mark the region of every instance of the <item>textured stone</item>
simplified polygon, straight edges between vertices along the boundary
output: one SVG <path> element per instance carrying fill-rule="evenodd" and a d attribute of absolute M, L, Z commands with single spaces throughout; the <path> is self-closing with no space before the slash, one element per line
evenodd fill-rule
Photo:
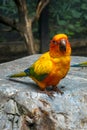
<path fill-rule="evenodd" d="M 38 91 L 39 89 L 35 83 L 29 78 L 28 77 L 24 78 L 18 78 L 10 80 L 8 80 L 7 75 L 9 75 L 23 70 L 28 67 L 37 59 L 39 55 L 34 55 L 27 57 L 10 62 L 6 63 L 0 65 L 0 72 L 1 70 L 0 79 L 0 130 L 86 130 L 87 128 L 87 68 L 71 68 L 68 74 L 58 85 L 61 90 L 65 93 L 62 95 L 55 93 L 54 94 L 55 97 L 53 98 L 48 97 L 46 94 L 39 93 Z M 87 61 L 87 57 L 72 57 L 72 59 L 71 64 L 78 63 L 83 61 Z M 61 86 L 65 86 L 64 88 Z"/>
<path fill-rule="evenodd" d="M 4 107 L 4 111 L 8 114 L 13 114 L 11 115 L 19 114 L 18 111 L 16 104 L 16 101 L 15 103 L 12 99 L 10 100 L 6 103 Z"/>

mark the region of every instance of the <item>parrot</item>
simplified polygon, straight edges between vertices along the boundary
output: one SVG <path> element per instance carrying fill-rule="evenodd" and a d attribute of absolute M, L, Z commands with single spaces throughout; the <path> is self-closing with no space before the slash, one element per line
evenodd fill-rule
<path fill-rule="evenodd" d="M 76 63 L 78 64 L 73 64 L 69 67 L 87 67 L 87 61 L 86 62 Z"/>
<path fill-rule="evenodd" d="M 68 39 L 68 36 L 65 34 L 57 34 L 54 36 L 53 37 L 50 42 L 49 49 L 48 51 L 44 53 L 29 67 L 23 71 L 16 74 L 13 74 L 8 77 L 10 78 L 25 77 L 27 76 L 31 78 L 38 86 L 40 91 L 48 95 L 49 96 L 53 96 L 54 92 L 56 92 L 62 94 L 64 93 L 56 86 L 59 84 L 60 80 L 64 78 L 67 74 L 69 70 L 70 66 L 71 56 L 71 48 L 70 43 Z M 50 87 L 50 85 L 52 89 L 49 92 L 47 88 Z"/>

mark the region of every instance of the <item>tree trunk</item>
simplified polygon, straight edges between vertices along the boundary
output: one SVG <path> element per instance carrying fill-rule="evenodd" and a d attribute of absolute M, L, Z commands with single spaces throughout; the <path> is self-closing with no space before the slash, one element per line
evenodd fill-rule
<path fill-rule="evenodd" d="M 31 20 L 29 21 L 25 24 L 24 30 L 20 30 L 22 31 L 22 35 L 24 38 L 28 52 L 29 55 L 34 54 L 36 53 L 35 48 L 34 40 L 33 36 L 32 27 L 32 21 Z"/>
<path fill-rule="evenodd" d="M 42 11 L 49 2 L 49 0 L 40 0 L 37 6 L 37 7 L 36 11 L 35 16 L 31 17 L 29 17 L 29 12 L 27 8 L 27 4 L 26 2 L 28 1 L 24 0 L 14 0 L 15 3 L 17 7 L 18 11 L 18 21 L 15 20 L 17 19 L 14 19 L 4 16 L 0 14 L 0 22 L 6 25 L 11 27 L 13 29 L 17 30 L 21 35 L 24 39 L 26 44 L 26 47 L 28 51 L 28 54 L 34 54 L 36 53 L 35 48 L 33 34 L 32 29 L 32 25 L 34 21 L 38 20 Z"/>
<path fill-rule="evenodd" d="M 32 24 L 33 22 L 31 18 L 29 18 L 27 6 L 26 0 L 14 0 L 16 5 L 17 5 L 18 9 L 19 20 L 19 24 L 20 28 L 19 26 L 19 31 L 22 35 L 24 38 L 28 52 L 28 54 L 35 54 L 34 40 L 33 37 L 32 28 Z"/>

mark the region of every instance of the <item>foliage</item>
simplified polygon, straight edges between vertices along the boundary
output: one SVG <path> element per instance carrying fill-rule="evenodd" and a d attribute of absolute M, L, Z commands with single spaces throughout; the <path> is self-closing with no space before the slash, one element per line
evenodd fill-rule
<path fill-rule="evenodd" d="M 17 9 L 15 4 L 13 0 L 8 0 L 4 1 L 6 0 L 1 0 L 2 2 L 0 4 L 0 11 L 5 15 L 10 17 L 14 17 L 15 16 L 16 18 L 17 14 Z"/>
<path fill-rule="evenodd" d="M 75 38 L 80 37 L 78 38 L 86 36 L 87 30 L 87 23 L 86 25 L 87 21 L 87 1 L 85 0 L 64 0 L 58 1 L 52 0 L 50 3 L 50 30 L 51 33 L 49 34 L 54 35 L 56 33 L 65 33 L 72 37 L 77 37 Z"/>
<path fill-rule="evenodd" d="M 0 3 L 0 9 L 4 14 L 12 17 L 12 16 L 15 17 L 13 16 L 17 17 L 17 8 L 14 2 L 14 0 L 7 0 L 5 1 L 7 2 L 2 2 L 4 1 L 6 0 L 1 0 L 3 1 Z M 35 13 L 36 6 L 37 0 L 33 0 L 33 2 L 30 0 L 26 0 L 29 13 L 30 16 L 33 16 Z"/>
<path fill-rule="evenodd" d="M 0 3 L 0 9 L 1 13 L 5 15 L 6 16 L 10 17 L 14 19 L 15 17 L 15 20 L 18 20 L 18 17 L 17 8 L 14 2 L 14 0 L 1 0 Z M 36 7 L 37 5 L 37 1 L 39 0 L 33 0 L 33 3 L 32 0 L 26 0 L 29 14 L 29 17 L 32 17 L 35 13 Z M 38 26 L 36 22 L 33 26 L 34 26 L 33 28 L 33 32 L 37 37 L 38 35 L 37 36 L 38 30 L 38 28 L 37 30 Z"/>
<path fill-rule="evenodd" d="M 71 37 L 78 38 L 82 37 L 86 37 L 87 29 L 87 0 L 50 0 L 49 11 L 49 21 L 50 33 L 50 37 L 51 37 L 56 33 L 65 33 Z M 6 15 L 17 19 L 17 9 L 13 0 L 1 0 L 0 3 L 0 11 L 4 14 Z M 30 17 L 31 17 L 35 14 L 35 10 L 37 5 L 37 1 L 39 0 L 33 0 L 33 3 L 32 0 L 27 0 L 27 4 Z M 38 36 L 38 25 L 39 24 L 35 23 L 33 29 L 33 31 L 36 36 Z M 7 3 L 3 2 L 6 1 Z"/>

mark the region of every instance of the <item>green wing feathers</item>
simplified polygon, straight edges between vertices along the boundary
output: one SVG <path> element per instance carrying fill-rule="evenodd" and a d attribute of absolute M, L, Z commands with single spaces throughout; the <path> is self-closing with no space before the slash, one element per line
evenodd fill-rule
<path fill-rule="evenodd" d="M 24 70 L 24 72 L 19 72 L 21 73 L 11 75 L 10 77 L 21 77 L 28 76 L 37 80 L 40 81 L 44 80 L 52 70 L 53 69 L 53 65 L 51 60 L 50 59 L 49 53 L 45 53 L 44 55 L 39 58 L 36 62 L 35 61 L 33 65 L 32 63 L 32 66 Z"/>
<path fill-rule="evenodd" d="M 43 74 L 38 74 L 35 72 L 33 67 L 31 67 L 25 70 L 24 71 L 24 72 L 17 73 L 9 76 L 7 77 L 12 78 L 25 77 L 27 76 L 32 77 L 33 77 L 39 81 L 42 81 L 48 74 L 47 73 Z"/>
<path fill-rule="evenodd" d="M 43 74 L 38 74 L 35 72 L 33 67 L 31 67 L 29 68 L 24 71 L 26 74 L 26 75 L 34 78 L 38 80 L 38 81 L 42 81 L 45 77 L 46 79 L 47 74 L 48 75 L 47 73 Z"/>

